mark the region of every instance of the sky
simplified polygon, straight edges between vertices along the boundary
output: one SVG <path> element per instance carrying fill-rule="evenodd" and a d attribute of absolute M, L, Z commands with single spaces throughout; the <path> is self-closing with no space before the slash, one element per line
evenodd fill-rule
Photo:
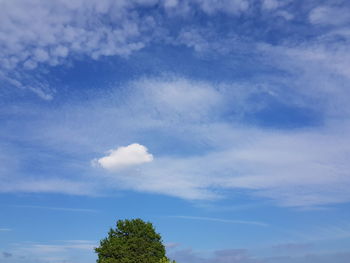
<path fill-rule="evenodd" d="M 348 263 L 350 259 L 350 103 L 350 1 L 339 0 L 20 0 L 0 0 L 0 263 L 93 263 L 97 257 L 93 250 L 117 220 L 139 218 L 151 222 L 161 235 L 169 257 L 183 263 Z"/>

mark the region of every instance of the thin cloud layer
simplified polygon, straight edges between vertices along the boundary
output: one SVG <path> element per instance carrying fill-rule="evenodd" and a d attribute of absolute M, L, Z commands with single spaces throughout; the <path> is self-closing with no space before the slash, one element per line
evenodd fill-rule
<path fill-rule="evenodd" d="M 140 192 L 157 193 L 182 198 L 188 200 L 214 200 L 225 198 L 227 192 L 246 190 L 247 195 L 272 200 L 278 205 L 307 207 L 348 202 L 350 198 L 347 190 L 350 183 L 348 175 L 350 143 L 346 132 L 350 127 L 346 122 L 341 123 L 328 120 L 325 125 L 311 125 L 293 129 L 252 126 L 244 124 L 245 115 L 258 114 L 266 109 L 270 104 L 248 103 L 253 98 L 270 96 L 279 99 L 293 110 L 298 110 L 302 101 L 292 99 L 299 97 L 298 93 L 287 102 L 283 96 L 277 95 L 280 91 L 275 88 L 258 89 L 255 85 L 244 85 L 240 83 L 223 83 L 219 84 L 174 77 L 164 77 L 130 82 L 122 104 L 115 105 L 115 98 L 122 96 L 117 89 L 115 95 L 98 98 L 86 104 L 68 106 L 57 113 L 56 119 L 61 120 L 59 125 L 37 115 L 41 119 L 39 127 L 45 127 L 46 134 L 35 138 L 48 147 L 83 157 L 76 168 L 76 174 L 88 174 L 89 176 L 60 180 L 56 178 L 43 179 L 31 182 L 26 179 L 7 181 L 2 186 L 1 192 L 59 192 L 73 194 L 98 194 L 102 189 L 117 190 L 127 189 Z M 93 162 L 104 169 L 97 169 L 86 165 L 91 159 L 92 154 L 95 158 L 107 148 L 112 140 L 120 143 L 134 139 L 150 141 L 155 133 L 158 140 L 151 140 L 150 147 L 157 149 L 162 149 L 155 160 L 144 145 L 133 144 L 112 150 L 105 156 L 97 159 Z M 174 96 L 174 100 L 170 101 L 166 92 L 168 88 Z M 328 106 L 321 106 L 319 114 L 328 110 Z M 348 110 L 344 107 L 337 114 L 343 114 Z M 182 155 L 181 151 L 185 146 L 188 154 Z M 323 103 L 327 104 L 329 99 L 328 92 Z M 227 114 L 232 114 L 232 118 L 226 119 Z M 40 134 L 34 130 L 30 134 Z M 86 123 L 94 123 L 93 127 Z M 140 169 L 132 169 L 138 165 Z M 180 150 L 179 154 L 173 153 Z"/>
<path fill-rule="evenodd" d="M 219 250 L 215 251 L 211 257 L 206 257 L 199 254 L 201 253 L 196 252 L 191 249 L 184 249 L 171 253 L 171 257 L 176 259 L 177 261 L 187 263 L 193 262 L 194 263 L 261 263 L 265 262 L 250 255 L 247 250 L 243 249 L 233 249 Z"/>
<path fill-rule="evenodd" d="M 344 9 L 339 7 L 325 6 L 320 6 L 313 9 L 310 13 L 309 18 L 311 23 L 313 24 L 328 25 L 334 25 L 332 26 L 343 25 L 349 23 L 350 21 L 349 9 L 347 10 L 342 10 Z"/>
<path fill-rule="evenodd" d="M 191 249 L 183 249 L 171 253 L 170 257 L 184 263 L 253 263 L 277 263 L 281 262 L 286 263 L 306 263 L 315 262 L 334 263 L 332 262 L 341 263 L 347 263 L 350 257 L 350 253 L 346 252 L 326 252 L 320 253 L 311 252 L 300 255 L 291 253 L 291 255 L 279 256 L 255 256 L 251 255 L 250 251 L 246 249 L 233 249 L 217 250 L 213 252 L 211 257 L 204 256 L 199 252 L 194 251 Z"/>
<path fill-rule="evenodd" d="M 90 256 L 93 254 L 93 248 L 97 246 L 97 242 L 89 240 L 66 240 L 68 241 L 45 242 L 26 242 L 13 244 L 9 247 L 10 251 L 5 253 L 11 256 L 5 256 L 4 262 L 8 263 L 19 262 L 28 262 L 32 263 L 38 262 L 42 263 L 47 262 L 51 262 L 55 263 L 62 262 L 74 262 L 78 256 L 82 261 L 89 261 Z"/>
<path fill-rule="evenodd" d="M 349 51 L 350 35 L 343 21 L 334 22 L 331 27 L 323 27 L 330 14 L 346 22 L 347 12 L 334 6 L 321 6 L 314 3 L 296 14 L 293 4 L 274 1 L 230 1 L 231 7 L 224 10 L 227 1 L 185 1 L 166 1 L 155 8 L 157 1 L 89 1 L 81 9 L 82 1 L 60 1 L 45 4 L 40 0 L 30 2 L 17 0 L 12 2 L 1 2 L 7 12 L 2 18 L 12 30 L 2 49 L 3 67 L 8 69 L 21 68 L 35 71 L 34 66 L 49 65 L 85 56 L 98 60 L 102 56 L 126 56 L 152 42 L 159 12 L 178 21 L 180 12 L 185 17 L 197 9 L 207 20 L 224 11 L 231 19 L 249 19 L 258 10 L 276 16 L 278 11 L 297 16 L 314 36 L 300 41 L 285 36 L 281 29 L 287 29 L 301 37 L 309 34 L 282 18 L 268 24 L 272 32 L 276 31 L 279 38 L 272 44 L 260 30 L 252 35 L 246 35 L 247 30 L 219 31 L 214 22 L 206 28 L 195 22 L 167 33 L 156 30 L 158 45 L 166 38 L 167 48 L 180 46 L 195 50 L 192 59 L 201 61 L 191 68 L 195 73 L 205 59 L 225 65 L 214 73 L 220 74 L 227 69 L 228 75 L 238 75 L 224 80 L 192 78 L 167 72 L 162 77 L 146 75 L 115 86 L 108 91 L 84 102 L 68 103 L 51 112 L 29 110 L 18 113 L 16 107 L 3 109 L 10 115 L 23 117 L 23 125 L 9 120 L 3 132 L 7 141 L 18 139 L 38 142 L 45 150 L 61 152 L 63 156 L 57 157 L 61 170 L 50 166 L 50 158 L 44 154 L 33 159 L 33 151 L 26 149 L 20 151 L 14 146 L 6 146 L 0 154 L 2 162 L 8 164 L 1 167 L 1 192 L 53 192 L 92 195 L 106 188 L 112 191 L 124 189 L 169 195 L 189 200 L 210 200 L 224 198 L 227 192 L 246 191 L 247 195 L 272 200 L 280 206 L 313 206 L 348 202 L 350 198 L 347 189 L 349 185 L 349 120 Z M 115 145 L 125 145 L 126 141 L 142 141 L 157 152 L 155 160 L 144 146 L 136 144 L 119 148 L 100 158 L 105 150 Z M 46 169 L 23 176 L 23 167 L 40 159 Z M 32 12 L 39 13 L 32 22 L 23 11 L 22 5 L 41 8 L 27 8 Z M 88 163 L 96 157 L 95 164 L 105 169 L 95 169 Z M 139 12 L 139 6 L 150 8 L 154 12 Z M 59 174 L 68 172 L 76 175 L 62 179 Z M 12 150 L 19 158 L 7 158 Z M 107 27 L 102 17 L 112 23 L 113 27 Z M 145 164 L 139 169 L 119 170 Z"/>

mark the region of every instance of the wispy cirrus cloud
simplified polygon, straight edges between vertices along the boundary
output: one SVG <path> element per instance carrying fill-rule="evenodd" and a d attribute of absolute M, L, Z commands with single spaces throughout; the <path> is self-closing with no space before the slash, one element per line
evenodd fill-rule
<path fill-rule="evenodd" d="M 62 193 L 70 195 L 92 195 L 96 194 L 96 189 L 92 182 L 83 182 L 79 180 L 74 180 L 64 179 L 57 177 L 52 179 L 48 179 L 38 178 L 32 177 L 34 178 L 21 178 L 3 179 L 3 183 L 1 189 L 0 187 L 0 192 L 5 193 L 17 192 L 36 193 Z"/>
<path fill-rule="evenodd" d="M 307 123 L 301 123 L 291 130 L 281 127 L 276 129 L 268 126 L 256 126 L 246 125 L 244 119 L 247 114 L 258 114 L 270 106 L 262 100 L 257 103 L 248 103 L 253 98 L 270 97 L 288 105 L 291 112 L 298 109 L 302 103 L 298 93 L 290 95 L 292 99 L 287 100 L 276 87 L 266 88 L 239 83 L 213 83 L 165 76 L 164 78 L 144 79 L 130 83 L 123 103 L 115 105 L 113 96 L 102 97 L 80 105 L 66 106 L 57 112 L 56 120 L 61 120 L 60 125 L 47 119 L 40 113 L 35 118 L 40 118 L 38 126 L 22 138 L 35 139 L 45 147 L 80 156 L 75 165 L 76 177 L 64 178 L 54 175 L 49 178 L 34 176 L 32 180 L 28 180 L 28 176 L 4 180 L 1 192 L 56 192 L 70 194 L 97 195 L 103 188 L 109 191 L 129 189 L 142 192 L 163 194 L 190 200 L 213 200 L 225 197 L 225 191 L 247 190 L 249 195 L 271 200 L 281 206 L 314 206 L 347 202 L 350 198 L 347 189 L 349 182 L 347 174 L 348 164 L 349 141 L 344 132 L 349 128 L 347 122 L 332 122 L 329 116 L 323 126 Z M 90 166 L 91 160 L 99 157 L 113 144 L 125 145 L 129 142 L 139 141 L 149 149 L 155 159 L 140 168 L 127 165 L 122 172 L 118 170 L 107 172 Z M 151 159 L 144 147 L 137 146 L 143 161 Z M 181 150 L 173 145 L 173 141 L 187 149 L 187 154 L 174 154 L 174 150 Z M 324 111 L 328 112 L 328 106 L 317 106 L 316 114 L 322 115 Z M 37 137 L 36 128 L 45 128 L 46 134 Z M 169 89 L 174 98 L 171 102 L 164 92 Z M 330 93 L 326 93 L 324 103 L 328 103 Z M 61 160 L 63 165 L 67 165 L 70 158 Z M 339 115 L 348 109 L 339 107 Z M 149 140 L 157 133 L 157 141 Z M 309 108 L 303 108 L 302 115 L 308 112 Z M 232 114 L 232 118 L 226 119 L 227 114 Z M 86 124 L 93 122 L 93 126 Z M 118 118 L 118 122 L 112 121 Z"/>
<path fill-rule="evenodd" d="M 5 139 L 35 141 L 46 151 L 54 150 L 63 153 L 57 160 L 60 169 L 52 167 L 51 156 L 40 155 L 44 168 L 39 173 L 23 176 L 19 168 L 34 162 L 29 148 L 14 151 L 17 158 L 8 158 L 13 149 L 9 146 L 0 154 L 2 163 L 11 160 L 7 168 L 0 168 L 3 174 L 19 174 L 13 177 L 2 176 L 1 192 L 36 192 L 93 195 L 106 188 L 112 191 L 122 189 L 164 194 L 191 200 L 225 198 L 225 191 L 247 190 L 251 195 L 272 200 L 282 206 L 311 206 L 347 202 L 350 198 L 347 189 L 349 182 L 347 174 L 349 142 L 345 132 L 349 130 L 348 114 L 350 110 L 348 106 L 348 50 L 349 35 L 345 27 L 313 29 L 311 16 L 319 6 L 314 3 L 301 13 L 299 18 L 309 25 L 314 36 L 303 41 L 295 41 L 282 35 L 280 40 L 272 44 L 262 35 L 247 36 L 242 32 L 217 32 L 215 25 L 204 29 L 198 25 L 187 25 L 167 39 L 174 45 L 182 45 L 192 48 L 199 53 L 238 61 L 239 67 L 227 64 L 232 72 L 237 72 L 246 60 L 261 66 L 263 72 L 254 72 L 249 80 L 232 79 L 223 81 L 198 80 L 169 74 L 159 77 L 143 77 L 124 84 L 123 92 L 118 85 L 107 94 L 73 105 L 68 103 L 52 112 L 47 113 L 32 109 L 21 113 L 15 107 L 6 109 L 7 114 L 24 117 L 24 124 L 8 121 L 3 133 Z M 153 7 L 157 2 L 114 3 L 107 1 L 100 3 L 91 1 L 81 10 L 79 1 L 55 3 L 57 12 L 51 16 L 50 3 L 44 5 L 41 0 L 25 4 L 42 7 L 35 21 L 24 29 L 22 25 L 12 24 L 18 21 L 32 23 L 18 7 L 25 2 L 19 1 L 4 4 L 8 12 L 4 18 L 14 30 L 6 45 L 22 56 L 27 43 L 39 39 L 37 46 L 31 46 L 27 57 L 13 59 L 9 68 L 19 65 L 25 70 L 31 70 L 23 63 L 49 64 L 59 56 L 65 61 L 71 56 L 85 55 L 97 59 L 101 56 L 128 55 L 128 46 L 141 42 L 140 49 L 150 40 L 143 35 L 158 26 L 156 22 L 139 23 L 144 17 L 135 12 L 131 16 L 127 11 L 140 6 Z M 131 166 L 116 148 L 109 156 L 102 157 L 106 150 L 117 145 L 129 145 L 136 141 L 148 148 L 155 158 L 141 169 Z M 249 16 L 257 9 L 293 12 L 292 4 L 283 4 L 279 1 L 264 1 L 255 6 L 249 1 L 233 1 L 231 15 L 243 14 Z M 168 2 L 159 9 L 177 9 L 185 14 L 196 7 L 210 17 L 223 11 L 224 1 L 214 7 L 214 2 L 192 1 Z M 104 173 L 103 169 L 92 169 L 89 162 L 97 158 L 100 166 L 114 168 L 125 166 L 123 173 L 116 169 L 111 173 Z M 112 33 L 99 19 L 103 15 L 117 23 Z M 138 163 L 151 160 L 149 153 L 143 149 L 141 158 L 130 163 Z M 60 172 L 70 170 L 71 177 L 61 177 Z M 59 31 L 42 36 L 43 31 L 51 32 L 51 26 Z M 42 29 L 34 25 L 49 21 Z M 21 31 L 32 32 L 28 37 Z M 25 134 L 21 125 L 26 124 Z M 11 48 L 10 41 L 17 43 Z M 97 12 L 98 16 L 88 16 Z M 24 34 L 24 39 L 17 37 Z M 289 30 L 296 29 L 290 25 Z"/>
<path fill-rule="evenodd" d="M 97 213 L 98 211 L 99 210 L 81 208 L 77 208 L 61 207 L 42 206 L 31 205 L 11 205 L 11 207 L 20 208 L 38 209 L 49 210 L 64 211 L 71 212 L 75 212 L 92 213 Z"/>
<path fill-rule="evenodd" d="M 321 25 L 331 25 L 335 26 L 342 25 L 349 23 L 350 21 L 349 9 L 346 9 L 335 6 L 318 6 L 311 11 L 309 17 L 310 21 L 312 24 Z"/>
<path fill-rule="evenodd" d="M 288 7 L 292 2 L 269 0 L 260 1 L 246 0 L 226 0 L 214 1 L 192 0 L 166 1 L 150 0 L 120 1 L 106 0 L 102 1 L 92 0 L 85 2 L 78 0 L 69 1 L 63 0 L 52 2 L 37 0 L 32 1 L 16 0 L 10 2 L 4 1 L 0 2 L 1 17 L 0 34 L 1 46 L 0 59 L 1 63 L 0 72 L 0 78 L 4 87 L 15 87 L 20 90 L 29 90 L 45 100 L 52 100 L 57 91 L 44 76 L 47 69 L 62 65 L 69 65 L 84 58 L 98 60 L 102 57 L 126 57 L 154 43 L 194 46 L 197 51 L 201 51 L 208 43 L 194 34 L 191 28 L 198 24 L 193 14 L 197 12 L 210 20 L 219 14 L 224 14 L 234 19 L 244 18 L 247 22 L 257 17 L 265 22 L 269 22 L 272 15 L 287 21 L 292 20 L 295 15 L 295 9 Z M 234 45 L 234 49 L 239 49 L 250 41 L 255 42 L 258 35 L 247 35 L 248 30 L 235 32 L 236 28 L 227 33 L 233 39 L 246 40 L 244 45 Z M 310 8 L 314 8 L 310 16 L 310 22 L 324 21 L 323 17 L 333 12 L 334 7 L 325 13 L 322 8 L 314 4 Z M 187 33 L 179 31 L 176 27 L 167 27 L 167 21 L 177 19 L 182 28 L 188 28 Z M 338 12 L 333 20 L 346 20 L 343 12 Z M 269 24 L 278 28 L 278 22 Z M 184 16 L 193 21 L 187 23 Z M 287 28 L 284 23 L 279 28 Z M 200 26 L 204 32 L 207 27 Z M 145 9 L 153 10 L 145 13 Z M 232 44 L 223 49 L 229 49 Z M 303 20 L 308 18 L 298 17 Z"/>
<path fill-rule="evenodd" d="M 55 90 L 48 84 L 44 82 L 38 67 L 55 66 L 62 64 L 68 64 L 70 60 L 85 56 L 97 59 L 102 56 L 128 56 L 133 52 L 144 47 L 148 40 L 147 34 L 156 24 L 155 19 L 149 15 L 144 16 L 140 13 L 130 12 L 138 7 L 147 7 L 153 1 L 139 1 L 131 3 L 130 1 L 93 1 L 83 2 L 79 0 L 69 1 L 62 0 L 53 2 L 48 2 L 39 0 L 29 1 L 16 0 L 11 2 L 1 1 L 0 6 L 1 25 L 0 30 L 1 53 L 0 51 L 1 71 L 0 76 L 5 85 L 32 91 L 42 98 L 48 100 L 52 100 Z M 35 78 L 42 79 L 38 83 Z"/>
<path fill-rule="evenodd" d="M 190 220 L 209 221 L 221 223 L 238 224 L 243 224 L 261 226 L 265 227 L 269 225 L 263 222 L 259 222 L 246 220 L 235 220 L 219 218 L 206 217 L 190 216 L 179 215 L 176 215 L 172 216 L 167 216 L 171 218 L 185 219 Z"/>

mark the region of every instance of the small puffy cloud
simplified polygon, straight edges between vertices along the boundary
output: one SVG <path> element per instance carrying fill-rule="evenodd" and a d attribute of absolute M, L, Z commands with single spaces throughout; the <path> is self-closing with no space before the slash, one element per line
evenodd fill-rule
<path fill-rule="evenodd" d="M 148 149 L 144 146 L 136 143 L 123 147 L 118 147 L 117 149 L 109 151 L 109 155 L 103 157 L 99 159 L 94 159 L 93 163 L 98 165 L 107 170 L 117 170 L 132 166 L 150 162 L 153 161 L 153 154 L 148 153 Z"/>

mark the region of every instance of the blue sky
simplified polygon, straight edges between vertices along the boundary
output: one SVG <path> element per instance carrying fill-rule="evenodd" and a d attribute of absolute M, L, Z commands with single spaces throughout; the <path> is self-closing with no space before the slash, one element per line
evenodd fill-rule
<path fill-rule="evenodd" d="M 96 260 L 93 249 L 118 219 L 139 217 L 152 222 L 163 238 L 169 256 L 181 263 L 347 263 L 350 259 L 350 176 L 350 117 L 350 77 L 350 5 L 347 1 L 295 0 L 68 0 L 0 0 L 0 261 L 6 263 L 90 263 Z"/>

